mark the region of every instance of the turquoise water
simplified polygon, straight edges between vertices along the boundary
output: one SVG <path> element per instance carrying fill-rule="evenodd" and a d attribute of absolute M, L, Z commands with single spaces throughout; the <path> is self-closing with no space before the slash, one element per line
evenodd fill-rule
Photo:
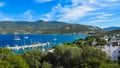
<path fill-rule="evenodd" d="M 9 47 L 17 45 L 20 46 L 33 44 L 38 42 L 43 43 L 49 42 L 52 43 L 49 47 L 48 46 L 44 47 L 40 47 L 40 49 L 44 48 L 52 48 L 53 46 L 67 42 L 72 42 L 80 38 L 84 38 L 88 35 L 82 35 L 84 34 L 80 35 L 65 34 L 25 34 L 27 35 L 23 34 L 15 34 L 17 35 L 13 34 L 4 34 L 6 35 L 1 34 L 0 37 L 0 47 L 6 47 L 7 45 L 11 46 Z M 16 36 L 20 38 L 20 40 L 15 40 L 15 38 Z M 29 38 L 24 38 L 27 37 Z"/>

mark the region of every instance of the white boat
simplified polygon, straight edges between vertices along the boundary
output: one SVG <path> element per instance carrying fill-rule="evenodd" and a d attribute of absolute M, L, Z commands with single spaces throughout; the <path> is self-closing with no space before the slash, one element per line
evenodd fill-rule
<path fill-rule="evenodd" d="M 14 40 L 19 40 L 21 39 L 17 36 L 15 36 Z"/>
<path fill-rule="evenodd" d="M 29 33 L 24 33 L 24 38 L 27 39 L 28 39 L 28 38 L 27 34 Z"/>
<path fill-rule="evenodd" d="M 23 37 L 26 39 L 28 39 L 28 36 Z"/>
<path fill-rule="evenodd" d="M 54 38 L 54 42 L 55 41 L 58 39 Z"/>
<path fill-rule="evenodd" d="M 54 35 L 54 39 L 52 40 L 56 41 L 57 39 Z"/>
<path fill-rule="evenodd" d="M 15 35 L 19 33 L 15 32 L 14 35 L 15 33 Z"/>
<path fill-rule="evenodd" d="M 17 34 L 19 33 L 15 32 L 14 34 L 15 34 L 14 40 L 20 40 L 20 39 Z"/>

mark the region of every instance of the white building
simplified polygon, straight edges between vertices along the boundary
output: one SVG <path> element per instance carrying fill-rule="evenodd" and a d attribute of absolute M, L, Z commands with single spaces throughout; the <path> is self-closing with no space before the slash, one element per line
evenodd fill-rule
<path fill-rule="evenodd" d="M 118 57 L 120 54 L 120 46 L 112 46 L 104 45 L 106 46 L 102 46 L 102 51 L 107 52 L 105 53 L 109 56 L 108 57 L 115 61 L 118 61 Z"/>

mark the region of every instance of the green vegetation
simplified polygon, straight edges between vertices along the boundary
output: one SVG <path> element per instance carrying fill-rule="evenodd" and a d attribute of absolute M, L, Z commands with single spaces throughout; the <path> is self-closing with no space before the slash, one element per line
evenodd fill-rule
<path fill-rule="evenodd" d="M 76 24 L 69 24 L 64 22 L 54 21 L 47 21 L 39 20 L 34 22 L 20 21 L 1 21 L 0 24 L 0 33 L 15 33 L 13 32 L 23 33 L 27 32 L 34 33 L 47 33 L 45 34 L 52 33 L 61 33 L 59 34 L 64 33 L 80 33 L 78 32 L 87 33 L 92 33 L 101 31 L 101 29 L 97 27 L 88 26 L 84 25 Z"/>
<path fill-rule="evenodd" d="M 106 36 L 104 35 L 112 36 L 118 34 L 120 34 L 120 30 L 116 30 L 112 31 L 102 32 L 95 34 L 94 35 L 94 36 L 101 37 Z"/>
<path fill-rule="evenodd" d="M 89 26 L 85 25 L 75 24 L 70 24 L 66 26 L 60 28 L 60 31 L 63 33 L 87 33 L 88 34 L 89 33 L 93 33 L 102 32 L 102 30 L 100 28 L 96 27 Z"/>
<path fill-rule="evenodd" d="M 29 68 L 29 67 L 25 60 L 19 55 L 15 54 L 11 54 L 10 51 L 10 50 L 2 48 L 0 48 L 0 68 Z"/>
<path fill-rule="evenodd" d="M 42 64 L 42 59 L 44 56 L 44 54 L 39 50 L 37 50 L 33 51 L 35 50 L 32 51 L 23 53 L 22 56 L 26 61 L 30 68 L 39 68 Z"/>
<path fill-rule="evenodd" d="M 80 47 L 87 46 L 102 46 L 107 45 L 107 41 L 103 39 L 101 39 L 98 37 L 93 36 L 89 36 L 87 37 L 85 38 L 87 39 L 79 39 L 73 42 L 74 44 Z"/>
<path fill-rule="evenodd" d="M 10 51 L 10 50 L 2 48 L 0 50 L 0 68 L 120 68 L 119 65 L 119 61 L 118 64 L 113 61 L 110 59 L 108 57 L 104 51 L 103 53 L 100 49 L 94 48 L 92 42 L 93 44 L 94 39 L 96 39 L 96 43 L 97 42 L 95 46 L 97 45 L 102 46 L 107 43 L 105 42 L 106 41 L 98 38 L 92 37 L 88 37 L 85 39 L 81 39 L 77 40 L 72 43 L 67 43 L 57 46 L 54 47 L 54 51 L 53 52 L 49 52 L 45 53 L 40 50 L 34 50 L 27 52 L 26 52 L 22 54 L 12 54 Z"/>

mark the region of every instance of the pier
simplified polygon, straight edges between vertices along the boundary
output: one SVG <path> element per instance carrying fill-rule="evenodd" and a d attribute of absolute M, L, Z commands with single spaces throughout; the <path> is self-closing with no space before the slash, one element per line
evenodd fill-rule
<path fill-rule="evenodd" d="M 17 46 L 17 45 L 13 47 L 9 47 L 9 45 L 6 46 L 8 47 L 5 47 L 11 50 L 16 50 L 29 48 L 33 48 L 43 46 L 49 46 L 50 44 L 50 42 L 46 42 L 48 43 L 40 43 L 28 45 L 22 46 Z"/>

